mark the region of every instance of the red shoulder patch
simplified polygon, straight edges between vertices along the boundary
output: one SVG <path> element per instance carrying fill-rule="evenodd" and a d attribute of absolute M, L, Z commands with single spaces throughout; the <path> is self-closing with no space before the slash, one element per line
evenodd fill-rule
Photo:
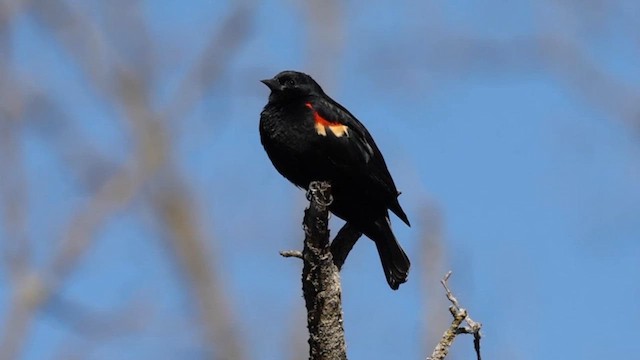
<path fill-rule="evenodd" d="M 343 125 L 337 122 L 332 122 L 328 120 L 323 117 L 316 111 L 315 110 L 311 104 L 312 103 L 306 103 L 305 106 L 313 111 L 314 119 L 316 123 L 321 125 L 324 126 L 336 126 Z"/>
<path fill-rule="evenodd" d="M 348 127 L 338 122 L 332 122 L 326 119 L 319 114 L 313 107 L 311 103 L 305 103 L 305 106 L 313 111 L 316 132 L 322 136 L 326 136 L 327 127 L 336 137 L 340 137 L 345 135 L 348 136 Z"/>

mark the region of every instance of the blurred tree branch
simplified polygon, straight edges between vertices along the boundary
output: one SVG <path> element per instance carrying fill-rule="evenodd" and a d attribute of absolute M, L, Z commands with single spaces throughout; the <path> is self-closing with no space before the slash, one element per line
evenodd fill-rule
<path fill-rule="evenodd" d="M 20 274 L 28 265 L 31 250 L 29 240 L 26 234 L 27 195 L 25 170 L 20 157 L 20 145 L 18 140 L 20 131 L 20 121 L 26 111 L 25 107 L 26 97 L 29 89 L 19 83 L 11 69 L 10 56 L 13 52 L 11 47 L 12 23 L 15 16 L 19 14 L 22 7 L 22 1 L 0 2 L 0 59 L 0 165 L 2 169 L 12 169 L 4 172 L 0 195 L 3 202 L 0 210 L 4 227 L 8 237 L 15 240 L 2 243 L 2 258 L 6 270 L 12 281 L 16 281 Z"/>
<path fill-rule="evenodd" d="M 310 69 L 316 79 L 320 78 L 325 90 L 333 88 L 335 84 L 334 76 L 345 44 L 345 19 L 346 10 L 343 2 L 336 0 L 310 0 L 304 2 L 304 8 L 308 26 L 309 26 L 308 39 L 305 43 L 310 45 L 307 49 L 307 68 Z"/>
<path fill-rule="evenodd" d="M 391 63 L 408 79 L 414 75 L 416 68 L 424 69 L 433 74 L 453 76 L 457 79 L 463 74 L 499 73 L 515 72 L 525 74 L 534 71 L 543 71 L 565 84 L 568 89 L 584 99 L 589 104 L 605 111 L 613 118 L 621 121 L 640 134 L 640 88 L 631 82 L 627 82 L 600 64 L 574 28 L 581 20 L 577 14 L 583 13 L 575 8 L 578 3 L 570 2 L 559 5 L 569 7 L 565 13 L 556 19 L 538 13 L 535 21 L 540 30 L 532 34 L 506 39 L 483 38 L 473 34 L 461 32 L 458 27 L 449 27 L 434 17 L 434 21 L 424 25 L 427 29 L 420 29 L 424 34 L 420 41 L 402 45 L 416 53 L 404 53 L 398 50 L 398 43 L 383 44 L 367 56 L 376 60 L 371 63 L 372 70 L 377 72 Z M 558 3 L 547 1 L 539 4 L 540 7 L 554 8 Z M 435 14 L 443 9 L 430 9 Z M 635 29 L 628 29 L 629 34 L 636 33 Z"/>
<path fill-rule="evenodd" d="M 202 315 L 206 343 L 220 358 L 239 359 L 243 357 L 228 307 L 229 302 L 210 263 L 215 261 L 214 254 L 204 245 L 213 238 L 197 233 L 195 220 L 200 216 L 196 206 L 187 200 L 189 191 L 178 175 L 178 169 L 171 165 L 173 142 L 168 127 L 192 108 L 200 99 L 192 89 L 211 85 L 227 67 L 228 61 L 246 38 L 251 21 L 249 8 L 240 4 L 230 13 L 220 33 L 212 32 L 210 45 L 180 87 L 180 93 L 167 108 L 171 114 L 156 111 L 151 104 L 154 56 L 151 50 L 152 40 L 138 9 L 140 2 L 123 2 L 106 13 L 107 21 L 122 27 L 127 36 L 114 39 L 79 9 L 65 2 L 31 1 L 11 2 L 9 11 L 4 11 L 9 5 L 3 3 L 0 18 L 0 50 L 6 50 L 10 18 L 24 8 L 62 49 L 67 52 L 91 84 L 107 103 L 122 111 L 133 146 L 132 152 L 115 173 L 103 183 L 74 214 L 56 245 L 57 249 L 42 269 L 37 270 L 21 264 L 19 273 L 15 274 L 14 289 L 0 339 L 0 359 L 14 359 L 18 357 L 38 312 L 55 297 L 103 228 L 117 213 L 123 210 L 137 197 L 145 198 L 150 194 L 140 191 L 149 184 L 158 182 L 172 184 L 171 188 L 152 194 L 157 213 L 169 227 L 179 263 L 188 275 L 193 299 Z M 26 225 L 17 216 L 25 211 L 24 191 L 3 184 L 5 222 L 11 224 L 9 235 L 12 242 L 26 248 L 26 240 L 20 240 L 20 229 Z M 20 175 L 16 147 L 17 131 L 2 132 L 2 163 L 16 170 L 12 182 L 18 186 L 25 186 L 25 181 L 16 181 Z M 19 263 L 29 264 L 26 250 L 3 252 L 12 262 L 24 257 Z M 13 97 L 2 97 L 0 112 L 26 101 Z M 5 62 L 0 61 L 0 74 L 4 80 L 11 72 Z M 3 121 L 2 126 L 14 129 L 18 125 L 17 114 L 13 121 Z M 2 84 L 11 84 L 12 94 L 20 87 L 18 78 Z M 121 22 L 123 12 L 127 12 L 126 21 Z M 137 53 L 133 56 L 127 56 L 132 49 Z M 0 86 L 2 93 L 10 87 Z"/>
<path fill-rule="evenodd" d="M 109 179 L 103 185 L 76 214 L 69 224 L 49 265 L 41 273 L 29 270 L 22 274 L 9 309 L 5 327 L 5 333 L 0 344 L 0 359 L 12 359 L 16 357 L 27 335 L 27 331 L 38 309 L 55 294 L 77 262 L 95 237 L 96 232 L 118 211 L 125 207 L 137 191 L 159 166 L 160 162 L 148 160 L 154 158 L 157 150 L 156 142 L 159 138 L 154 138 L 153 124 L 149 122 L 139 122 L 143 127 L 137 135 L 146 137 L 146 141 L 141 138 L 142 147 L 133 155 L 132 164 L 124 168 Z M 145 123 L 152 128 L 144 128 Z M 140 118 L 130 117 L 134 121 Z"/>
<path fill-rule="evenodd" d="M 507 69 L 524 69 L 534 67 L 539 67 L 548 70 L 550 74 L 565 82 L 571 90 L 586 99 L 590 103 L 602 109 L 640 131 L 640 88 L 628 85 L 617 79 L 597 64 L 577 42 L 561 32 L 503 42 L 487 40 L 463 36 L 441 39 L 434 44 L 434 51 L 439 54 L 439 58 L 429 61 L 431 69 L 445 68 L 454 73 L 468 72 L 474 65 L 467 62 L 447 60 L 445 64 L 443 59 L 474 59 L 475 66 L 481 66 L 503 72 Z"/>
<path fill-rule="evenodd" d="M 181 181 L 175 177 L 176 172 L 170 171 L 173 178 L 169 187 L 163 187 L 155 197 L 156 205 L 161 219 L 171 234 L 171 244 L 178 263 L 185 272 L 190 285 L 194 292 L 194 299 L 201 313 L 207 341 L 214 345 L 213 349 L 218 359 L 241 359 L 245 358 L 243 349 L 236 326 L 233 314 L 229 307 L 228 298 L 222 290 L 226 288 L 211 262 L 212 252 L 207 245 L 214 238 L 210 236 L 203 236 L 196 221 L 195 208 L 189 200 L 190 196 L 187 189 Z"/>
<path fill-rule="evenodd" d="M 433 311 L 430 309 L 439 309 L 445 306 L 447 300 L 441 297 L 437 285 L 440 279 L 442 272 L 445 271 L 447 261 L 444 234 L 443 216 L 438 206 L 431 202 L 426 202 L 421 211 L 419 224 L 421 231 L 420 242 L 420 253 L 421 259 L 419 267 L 422 272 L 422 286 L 423 296 L 426 304 L 423 327 L 424 334 L 423 336 L 424 342 L 423 349 L 425 352 L 439 342 L 441 337 L 441 329 L 449 323 L 449 318 L 447 313 L 440 311 Z"/>
<path fill-rule="evenodd" d="M 239 46 L 247 40 L 250 33 L 252 12 L 245 2 L 239 0 L 221 25 L 220 29 L 208 36 L 209 40 L 202 55 L 180 83 L 170 103 L 161 113 L 166 114 L 170 118 L 178 118 L 185 115 L 202 97 L 205 89 L 215 83 L 228 66 L 233 54 L 239 50 Z"/>

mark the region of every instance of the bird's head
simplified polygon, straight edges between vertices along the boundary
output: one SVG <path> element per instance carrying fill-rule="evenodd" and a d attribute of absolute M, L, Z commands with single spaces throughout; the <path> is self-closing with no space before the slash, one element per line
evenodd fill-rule
<path fill-rule="evenodd" d="M 271 90 L 269 101 L 290 100 L 298 98 L 305 98 L 311 96 L 323 94 L 323 91 L 319 85 L 308 75 L 300 72 L 292 71 L 282 71 L 271 79 L 260 80 Z"/>

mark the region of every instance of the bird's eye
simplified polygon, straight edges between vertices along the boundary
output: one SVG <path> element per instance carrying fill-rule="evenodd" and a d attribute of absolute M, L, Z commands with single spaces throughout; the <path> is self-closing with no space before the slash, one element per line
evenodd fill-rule
<path fill-rule="evenodd" d="M 296 83 L 294 79 L 290 77 L 286 76 L 284 77 L 279 77 L 278 80 L 281 86 L 288 87 L 295 87 Z"/>

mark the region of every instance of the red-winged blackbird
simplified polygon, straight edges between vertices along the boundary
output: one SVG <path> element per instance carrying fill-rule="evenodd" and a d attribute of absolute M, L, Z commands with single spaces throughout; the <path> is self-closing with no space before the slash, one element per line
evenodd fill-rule
<path fill-rule="evenodd" d="M 398 289 L 400 284 L 406 282 L 410 265 L 409 259 L 398 243 L 391 229 L 388 210 L 394 213 L 409 226 L 409 221 L 398 201 L 398 192 L 380 151 L 366 128 L 349 111 L 326 95 L 320 86 L 308 74 L 292 71 L 283 71 L 273 78 L 261 81 L 271 90 L 268 102 L 261 114 L 260 125 L 261 142 L 277 171 L 297 186 L 307 190 L 311 181 L 329 181 L 332 187 L 333 201 L 329 207 L 331 212 L 351 224 L 375 242 L 387 281 L 392 289 Z"/>

